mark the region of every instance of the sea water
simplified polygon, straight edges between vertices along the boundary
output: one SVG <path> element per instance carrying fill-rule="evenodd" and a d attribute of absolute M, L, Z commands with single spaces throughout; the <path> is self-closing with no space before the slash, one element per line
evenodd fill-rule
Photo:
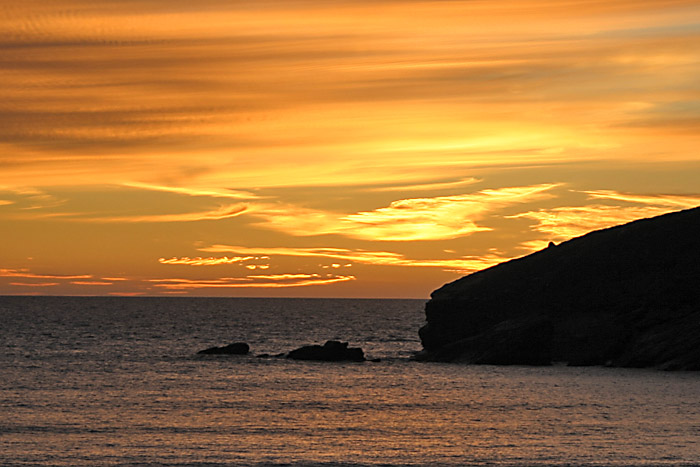
<path fill-rule="evenodd" d="M 77 466 L 142 465 L 205 466 L 270 465 L 495 465 L 589 465 L 594 466 L 700 465 L 700 374 L 602 368 L 476 366 L 414 362 L 409 357 L 421 348 L 416 332 L 424 320 L 422 300 L 0 297 L 0 466 Z M 262 358 L 258 355 L 283 353 L 305 344 L 322 343 L 330 338 L 349 342 L 380 362 L 336 363 L 294 361 L 283 358 Z M 202 356 L 196 351 L 237 341 L 249 342 L 252 354 L 246 356 Z"/>

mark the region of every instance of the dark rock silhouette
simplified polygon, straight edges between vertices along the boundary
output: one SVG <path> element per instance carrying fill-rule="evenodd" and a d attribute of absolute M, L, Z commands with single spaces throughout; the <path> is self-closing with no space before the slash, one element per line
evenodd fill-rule
<path fill-rule="evenodd" d="M 243 355 L 248 354 L 250 349 L 247 343 L 240 342 L 236 342 L 222 347 L 213 347 L 202 350 L 198 352 L 198 354 L 213 355 Z"/>
<path fill-rule="evenodd" d="M 547 364 L 551 362 L 567 362 L 571 365 L 606 365 L 628 367 L 653 367 L 682 370 L 700 370 L 700 208 L 694 208 L 594 232 L 464 277 L 435 291 L 426 305 L 427 324 L 421 328 L 420 335 L 424 350 L 417 358 L 427 360 L 450 361 L 491 364 Z"/>
<path fill-rule="evenodd" d="M 313 345 L 303 346 L 288 353 L 287 358 L 299 360 L 334 361 L 365 361 L 364 353 L 362 349 L 349 347 L 347 342 L 331 341 L 326 342 L 323 346 L 319 345 Z"/>

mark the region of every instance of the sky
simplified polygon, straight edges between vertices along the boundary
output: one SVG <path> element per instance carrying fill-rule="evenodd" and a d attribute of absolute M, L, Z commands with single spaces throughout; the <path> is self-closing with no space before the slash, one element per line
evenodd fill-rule
<path fill-rule="evenodd" d="M 431 291 L 464 275 L 601 228 L 700 205 L 700 3 L 693 1 L 516 0 L 371 0 L 196 0 L 0 0 L 0 294 L 428 298 Z"/>

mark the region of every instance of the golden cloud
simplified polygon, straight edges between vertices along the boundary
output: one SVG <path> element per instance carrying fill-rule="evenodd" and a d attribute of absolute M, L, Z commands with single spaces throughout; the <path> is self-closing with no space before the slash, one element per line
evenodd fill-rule
<path fill-rule="evenodd" d="M 480 180 L 476 178 L 465 178 L 451 182 L 438 182 L 406 185 L 386 186 L 371 188 L 370 191 L 381 192 L 400 191 L 404 192 L 411 191 L 428 191 L 452 189 L 479 182 Z"/>
<path fill-rule="evenodd" d="M 512 216 L 509 218 L 528 218 L 539 222 L 532 228 L 537 231 L 548 235 L 549 240 L 561 241 L 580 236 L 592 231 L 610 227 L 639 219 L 657 216 L 676 210 L 690 208 L 700 205 L 700 195 L 645 195 L 622 193 L 610 190 L 584 191 L 591 199 L 602 200 L 620 201 L 628 204 L 615 206 L 598 204 L 573 207 L 561 207 L 527 212 Z M 536 240 L 520 246 L 526 249 L 539 249 L 547 241 L 541 240 Z"/>
<path fill-rule="evenodd" d="M 555 184 L 540 185 L 483 190 L 476 193 L 454 196 L 406 199 L 394 201 L 389 206 L 373 210 L 344 215 L 327 211 L 315 210 L 288 205 L 280 206 L 269 205 L 252 209 L 251 215 L 265 219 L 258 225 L 291 235 L 300 236 L 309 236 L 335 234 L 363 240 L 390 241 L 441 240 L 451 239 L 491 229 L 476 224 L 475 221 L 481 219 L 489 213 L 515 204 L 531 202 L 551 198 L 548 191 L 559 185 Z"/>
<path fill-rule="evenodd" d="M 700 195 L 670 195 L 660 194 L 648 195 L 621 193 L 610 190 L 593 190 L 584 192 L 594 199 L 604 199 L 622 201 L 630 203 L 645 204 L 650 205 L 665 206 L 676 209 L 683 209 L 692 208 L 700 205 Z"/>
<path fill-rule="evenodd" d="M 113 285 L 112 282 L 100 281 L 71 281 L 70 284 L 78 285 L 97 286 L 102 286 Z"/>
<path fill-rule="evenodd" d="M 78 279 L 90 279 L 94 276 L 90 275 L 64 275 L 42 274 L 38 274 L 32 273 L 26 268 L 16 269 L 12 269 L 0 268 L 0 277 L 17 277 L 26 278 L 49 279 L 63 279 L 67 280 Z"/>
<path fill-rule="evenodd" d="M 609 157 L 604 148 L 625 146 L 619 135 L 604 131 L 607 127 L 637 120 L 629 103 L 660 103 L 693 99 L 697 92 L 698 35 L 685 24 L 698 10 L 697 2 L 600 1 L 444 2 L 257 2 L 253 5 L 204 0 L 184 8 L 180 2 L 90 2 L 86 0 L 20 1 L 0 11 L 0 27 L 3 31 L 0 128 L 0 178 L 10 184 L 37 181 L 39 185 L 77 185 L 158 180 L 151 187 L 200 196 L 248 197 L 248 193 L 224 190 L 235 179 L 237 187 L 378 182 L 417 180 L 427 172 L 443 174 L 447 167 Z M 667 157 L 694 159 L 698 141 L 679 143 Z M 619 150 L 617 158 L 639 158 L 632 150 Z M 666 143 L 658 137 L 653 150 Z"/>
<path fill-rule="evenodd" d="M 576 207 L 563 207 L 546 210 L 532 211 L 512 216 L 509 218 L 527 218 L 535 220 L 539 223 L 533 227 L 534 230 L 548 235 L 548 240 L 560 241 L 583 235 L 591 231 L 610 227 L 646 217 L 651 217 L 669 212 L 672 209 L 656 207 L 625 207 L 601 205 L 591 205 Z M 536 242 L 533 246 L 540 246 Z"/>
<path fill-rule="evenodd" d="M 9 284 L 13 286 L 30 287 L 51 287 L 59 285 L 59 283 L 55 282 L 34 283 L 12 282 Z"/>
<path fill-rule="evenodd" d="M 184 257 L 179 258 L 175 257 L 167 259 L 165 258 L 159 258 L 158 262 L 162 264 L 173 265 L 208 266 L 226 264 L 232 264 L 239 263 L 250 260 L 259 259 L 253 256 L 238 256 L 236 257 L 223 257 L 217 258 L 211 257 L 207 258 L 197 257 L 196 258 Z"/>
<path fill-rule="evenodd" d="M 16 186 L 0 185 L 0 192 L 6 192 L 17 199 L 11 200 L 0 200 L 0 205 L 13 205 L 17 208 L 24 211 L 35 210 L 54 207 L 63 204 L 64 201 L 37 188 L 25 186 Z"/>
<path fill-rule="evenodd" d="M 279 274 L 275 275 L 256 275 L 234 278 L 225 278 L 210 280 L 172 279 L 153 279 L 148 281 L 156 284 L 155 287 L 171 290 L 199 289 L 216 288 L 282 288 L 301 287 L 332 284 L 342 282 L 353 281 L 356 277 L 349 275 L 336 275 L 328 274 L 324 276 L 317 274 Z"/>
<path fill-rule="evenodd" d="M 426 267 L 437 268 L 462 273 L 468 273 L 480 270 L 510 259 L 506 257 L 490 254 L 482 256 L 470 256 L 451 259 L 410 259 L 398 253 L 383 251 L 356 250 L 332 248 L 253 248 L 240 246 L 214 245 L 210 247 L 200 248 L 201 251 L 216 253 L 230 252 L 244 254 L 255 254 L 271 256 L 315 257 L 335 259 L 372 265 L 387 266 L 416 267 Z"/>
<path fill-rule="evenodd" d="M 246 277 L 249 279 L 262 279 L 276 281 L 292 280 L 307 279 L 316 279 L 322 277 L 317 274 L 272 274 L 270 275 L 251 275 Z"/>
<path fill-rule="evenodd" d="M 247 211 L 247 206 L 241 205 L 226 205 L 214 210 L 176 214 L 133 215 L 117 216 L 87 217 L 83 214 L 75 213 L 64 213 L 48 214 L 38 217 L 55 217 L 78 222 L 113 223 L 158 223 L 181 222 L 191 222 L 228 219 L 239 216 Z"/>
<path fill-rule="evenodd" d="M 148 190 L 168 192 L 192 196 L 205 197 L 222 198 L 245 199 L 255 199 L 260 198 L 256 195 L 247 191 L 224 189 L 201 188 L 191 187 L 180 187 L 162 186 L 137 182 L 126 182 L 121 185 L 128 187 Z"/>

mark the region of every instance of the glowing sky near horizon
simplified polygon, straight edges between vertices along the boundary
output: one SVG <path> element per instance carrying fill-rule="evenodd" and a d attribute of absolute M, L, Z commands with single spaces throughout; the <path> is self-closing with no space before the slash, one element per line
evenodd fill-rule
<path fill-rule="evenodd" d="M 0 294 L 290 296 L 427 298 L 430 291 L 465 274 L 599 228 L 700 205 L 700 7 L 696 1 L 493 1 L 337 0 L 327 1 L 33 0 L 0 2 Z"/>

